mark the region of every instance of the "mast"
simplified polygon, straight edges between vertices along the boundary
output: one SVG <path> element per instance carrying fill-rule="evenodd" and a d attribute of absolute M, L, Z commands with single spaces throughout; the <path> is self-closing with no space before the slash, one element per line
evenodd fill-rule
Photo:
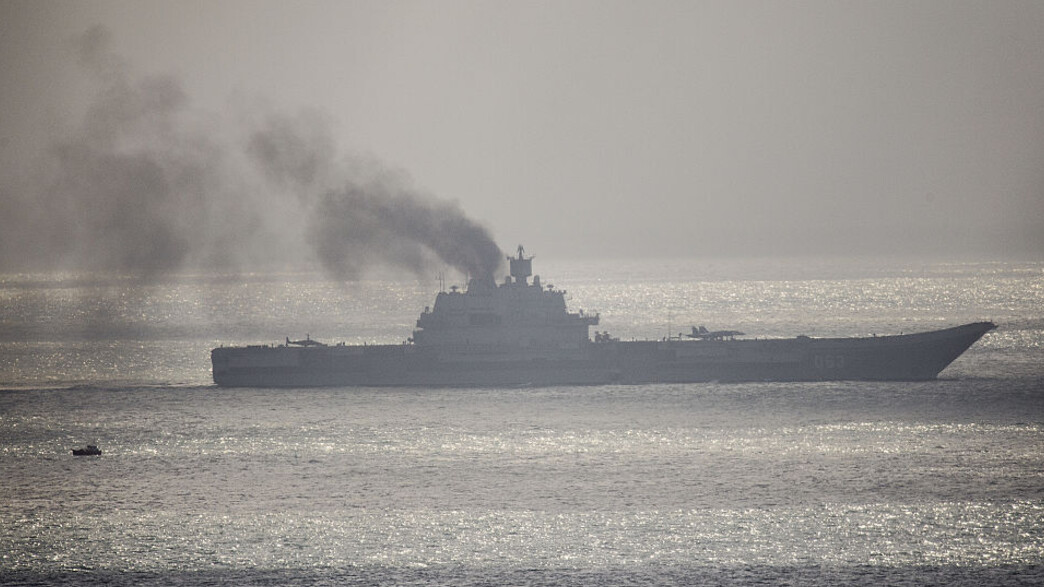
<path fill-rule="evenodd" d="M 517 257 L 507 257 L 510 267 L 510 275 L 516 284 L 527 285 L 527 278 L 532 275 L 532 256 L 528 257 L 524 257 L 524 249 L 522 245 L 519 245 L 517 251 Z"/>

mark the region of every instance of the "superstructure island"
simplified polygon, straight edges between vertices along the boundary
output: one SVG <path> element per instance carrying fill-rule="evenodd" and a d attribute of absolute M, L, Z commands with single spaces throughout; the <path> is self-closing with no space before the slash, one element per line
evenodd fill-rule
<path fill-rule="evenodd" d="M 599 324 L 599 315 L 568 311 L 563 291 L 545 285 L 532 272 L 532 257 L 526 257 L 520 245 L 517 256 L 508 257 L 510 275 L 497 285 L 492 278 L 472 279 L 464 292 L 455 287 L 437 294 L 434 306 L 422 311 L 412 335 L 404 344 L 366 345 L 327 345 L 308 338 L 283 344 L 214 348 L 211 353 L 214 382 L 219 386 L 266 387 L 367 386 L 488 386 L 492 387 L 705 382 L 868 380 L 931 380 L 994 326 L 992 322 L 978 322 L 930 332 L 859 338 L 829 338 L 743 339 L 738 331 L 712 331 L 694 327 L 691 334 L 673 339 L 621 341 L 603 332 L 591 337 L 589 328 Z"/>

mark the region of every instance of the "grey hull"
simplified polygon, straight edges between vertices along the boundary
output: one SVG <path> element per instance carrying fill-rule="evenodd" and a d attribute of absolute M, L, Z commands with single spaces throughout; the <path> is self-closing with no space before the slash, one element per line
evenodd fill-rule
<path fill-rule="evenodd" d="M 930 380 L 996 325 L 986 321 L 936 331 L 905 335 L 858 338 L 809 338 L 749 340 L 590 342 L 568 350 L 505 348 L 445 348 L 416 345 L 223 347 L 212 350 L 213 378 L 217 385 L 238 387 L 409 386 L 487 386 L 496 387 L 725 381 Z"/>

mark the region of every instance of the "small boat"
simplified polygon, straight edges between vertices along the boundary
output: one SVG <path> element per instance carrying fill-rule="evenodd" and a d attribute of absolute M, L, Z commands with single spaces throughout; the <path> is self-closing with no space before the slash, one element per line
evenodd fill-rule
<path fill-rule="evenodd" d="M 72 454 L 75 456 L 98 456 L 102 454 L 102 452 L 97 446 L 93 445 L 88 445 L 84 448 L 72 449 Z"/>

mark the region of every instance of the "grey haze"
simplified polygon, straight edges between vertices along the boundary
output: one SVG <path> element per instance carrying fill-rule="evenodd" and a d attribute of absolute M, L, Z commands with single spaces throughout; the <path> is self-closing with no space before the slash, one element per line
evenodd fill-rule
<path fill-rule="evenodd" d="M 47 3 L 8 1 L 0 5 L 0 260 L 6 268 L 91 265 L 158 271 L 187 266 L 317 261 L 346 278 L 364 270 L 371 257 L 421 270 L 445 236 L 402 237 L 434 229 L 482 236 L 474 252 L 449 251 L 443 262 L 477 273 L 505 246 L 523 242 L 550 257 L 604 254 L 689 256 L 864 255 L 1039 257 L 1044 250 L 1044 4 L 1037 2 L 437 2 L 125 2 Z M 423 214 L 406 218 L 393 211 L 417 205 Z M 384 220 L 360 230 L 367 217 Z"/>

